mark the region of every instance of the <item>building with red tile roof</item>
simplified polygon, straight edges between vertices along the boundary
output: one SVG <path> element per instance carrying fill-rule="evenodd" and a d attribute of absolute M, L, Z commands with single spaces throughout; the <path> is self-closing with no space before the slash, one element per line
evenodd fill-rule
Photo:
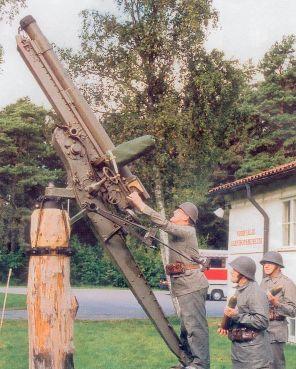
<path fill-rule="evenodd" d="M 296 160 L 291 162 L 287 163 L 258 173 L 229 183 L 223 184 L 211 189 L 209 192 L 211 194 L 226 193 L 232 191 L 239 190 L 247 184 L 257 184 L 265 182 L 272 181 L 279 178 L 283 178 L 292 174 L 296 173 Z"/>
<path fill-rule="evenodd" d="M 260 261 L 263 255 L 266 251 L 271 250 L 280 252 L 283 257 L 285 268 L 285 274 L 296 282 L 296 164 L 296 160 L 288 163 L 242 178 L 232 182 L 220 185 L 210 190 L 209 194 L 213 196 L 223 196 L 227 205 L 228 221 L 228 258 L 229 262 L 241 255 L 245 255 L 249 256 L 256 262 L 257 266 L 256 278 L 259 283 L 262 279 L 263 273 Z M 296 323 L 295 319 L 289 319 L 289 341 L 296 343 Z M 229 295 L 233 294 L 230 290 L 232 285 L 229 282 Z"/>

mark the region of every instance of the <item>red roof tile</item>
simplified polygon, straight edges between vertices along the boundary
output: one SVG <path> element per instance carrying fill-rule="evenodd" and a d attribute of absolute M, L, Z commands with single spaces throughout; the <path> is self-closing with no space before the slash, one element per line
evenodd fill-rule
<path fill-rule="evenodd" d="M 260 182 L 267 179 L 283 174 L 283 175 L 289 172 L 294 171 L 296 170 L 296 161 L 294 161 L 289 163 L 278 166 L 270 169 L 250 176 L 225 184 L 216 187 L 209 190 L 210 195 L 211 194 L 219 192 L 227 192 L 238 188 L 248 183 Z"/>

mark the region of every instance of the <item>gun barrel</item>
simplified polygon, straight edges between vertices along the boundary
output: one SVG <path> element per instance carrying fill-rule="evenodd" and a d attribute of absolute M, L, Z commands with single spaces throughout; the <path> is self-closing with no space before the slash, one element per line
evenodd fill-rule
<path fill-rule="evenodd" d="M 40 29 L 33 16 L 29 15 L 20 21 L 21 29 L 25 31 L 31 40 L 38 49 L 51 69 L 58 81 L 62 89 L 61 93 L 66 99 L 69 105 L 73 104 L 95 141 L 101 154 L 105 154 L 109 150 L 114 149 L 114 145 L 103 127 L 95 115 L 85 99 L 79 90 L 74 84 L 53 50 L 54 49 Z M 122 176 L 128 178 L 133 176 L 127 167 L 123 167 L 121 171 Z M 44 88 L 43 90 L 52 104 L 51 99 L 46 90 Z"/>

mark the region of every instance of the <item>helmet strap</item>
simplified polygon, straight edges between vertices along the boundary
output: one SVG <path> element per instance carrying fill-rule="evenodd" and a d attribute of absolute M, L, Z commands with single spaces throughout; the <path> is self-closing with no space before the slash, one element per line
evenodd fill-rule
<path fill-rule="evenodd" d="M 246 280 L 250 280 L 249 279 L 240 273 L 239 272 L 237 284 L 239 284 L 241 282 L 242 278 L 245 278 Z"/>
<path fill-rule="evenodd" d="M 238 275 L 238 279 L 237 283 L 239 283 L 243 277 L 243 276 L 240 272 Z"/>
<path fill-rule="evenodd" d="M 274 263 L 274 268 L 271 274 L 271 277 L 275 277 L 275 276 L 279 275 L 279 274 L 281 271 L 281 267 L 279 265 L 275 264 Z"/>

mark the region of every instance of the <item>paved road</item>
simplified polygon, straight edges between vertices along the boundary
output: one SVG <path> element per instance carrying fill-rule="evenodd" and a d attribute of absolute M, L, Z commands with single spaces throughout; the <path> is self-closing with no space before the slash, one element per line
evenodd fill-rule
<path fill-rule="evenodd" d="M 75 289 L 74 287 L 73 292 L 77 297 L 79 304 L 79 308 L 76 319 L 81 320 L 106 320 L 117 319 L 140 318 L 146 318 L 147 316 L 133 295 L 129 290 L 121 289 Z M 170 295 L 167 291 L 154 291 L 157 299 L 167 316 L 174 315 L 174 311 Z M 207 308 L 208 316 L 214 317 L 222 315 L 225 302 L 221 302 L 207 301 Z M 26 311 L 21 310 L 17 311 L 6 311 L 5 317 L 11 319 L 26 319 Z M 26 288 L 18 287 L 12 287 L 9 291 L 10 293 L 21 294 L 26 294 Z M 0 288 L 0 292 L 4 292 L 4 288 Z"/>

